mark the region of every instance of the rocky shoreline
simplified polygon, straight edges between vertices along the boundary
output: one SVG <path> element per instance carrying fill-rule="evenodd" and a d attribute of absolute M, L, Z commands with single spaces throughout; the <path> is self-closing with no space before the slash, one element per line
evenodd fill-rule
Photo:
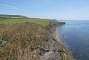
<path fill-rule="evenodd" d="M 53 55 L 51 57 L 48 57 L 49 59 L 48 60 L 76 60 L 73 58 L 72 54 L 65 48 L 64 43 L 60 40 L 60 38 L 57 36 L 57 32 L 56 29 L 59 24 L 59 23 L 56 22 L 56 23 L 51 21 L 49 22 L 49 33 L 50 35 L 49 35 L 50 37 L 49 37 L 50 51 L 51 51 L 51 54 L 50 55 Z M 47 59 L 46 60 L 47 60 Z"/>

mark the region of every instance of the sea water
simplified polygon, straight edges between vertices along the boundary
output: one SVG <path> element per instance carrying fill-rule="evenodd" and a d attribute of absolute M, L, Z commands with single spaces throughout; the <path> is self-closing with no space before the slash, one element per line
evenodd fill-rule
<path fill-rule="evenodd" d="M 77 59 L 75 60 L 89 60 L 89 21 L 87 20 L 72 20 L 74 21 L 70 20 L 64 21 L 66 24 L 65 24 L 60 27 L 58 27 L 58 31 L 64 41 L 66 47 L 70 49 L 69 50 L 72 52 L 73 56 Z"/>

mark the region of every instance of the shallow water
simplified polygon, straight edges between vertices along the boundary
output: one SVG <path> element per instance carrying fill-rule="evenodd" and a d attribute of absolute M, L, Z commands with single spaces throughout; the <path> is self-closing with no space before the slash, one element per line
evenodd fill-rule
<path fill-rule="evenodd" d="M 89 60 L 89 22 L 87 19 L 86 21 L 85 20 L 81 21 L 64 21 L 67 23 L 62 26 L 58 28 L 59 33 L 64 41 L 65 42 L 65 46 L 70 49 L 74 56 L 77 60 Z"/>

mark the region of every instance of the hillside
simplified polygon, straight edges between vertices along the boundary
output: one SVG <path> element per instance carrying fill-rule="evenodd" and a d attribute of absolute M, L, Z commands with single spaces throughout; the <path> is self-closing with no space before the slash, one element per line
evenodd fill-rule
<path fill-rule="evenodd" d="M 63 45 L 56 41 L 56 40 L 53 35 L 55 31 L 53 31 L 53 29 L 54 25 L 49 25 L 52 24 L 48 22 L 50 21 L 46 19 L 32 18 L 23 18 L 25 19 L 21 18 L 20 19 L 18 18 L 10 18 L 6 19 L 0 20 L 0 60 L 73 60 L 72 57 Z M 66 56 L 64 52 L 67 52 L 67 54 Z"/>
<path fill-rule="evenodd" d="M 29 22 L 39 24 L 43 26 L 47 26 L 48 24 L 48 19 L 44 19 L 36 18 L 29 18 L 24 16 L 16 15 L 0 15 L 0 24 L 9 25 L 18 23 Z M 14 17 L 19 17 L 17 18 L 12 18 Z M 8 18 L 7 19 L 7 17 L 8 17 Z"/>
<path fill-rule="evenodd" d="M 18 15 L 10 15 L 0 14 L 0 18 L 27 18 L 29 17 Z"/>

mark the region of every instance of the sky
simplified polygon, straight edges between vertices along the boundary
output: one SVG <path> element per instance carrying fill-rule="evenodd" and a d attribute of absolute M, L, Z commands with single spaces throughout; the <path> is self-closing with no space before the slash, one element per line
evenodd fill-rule
<path fill-rule="evenodd" d="M 43 18 L 58 19 L 63 20 L 61 19 L 66 20 L 89 20 L 89 0 L 0 0 L 0 14 L 5 14 L 18 15 L 22 15 L 30 17 Z"/>

